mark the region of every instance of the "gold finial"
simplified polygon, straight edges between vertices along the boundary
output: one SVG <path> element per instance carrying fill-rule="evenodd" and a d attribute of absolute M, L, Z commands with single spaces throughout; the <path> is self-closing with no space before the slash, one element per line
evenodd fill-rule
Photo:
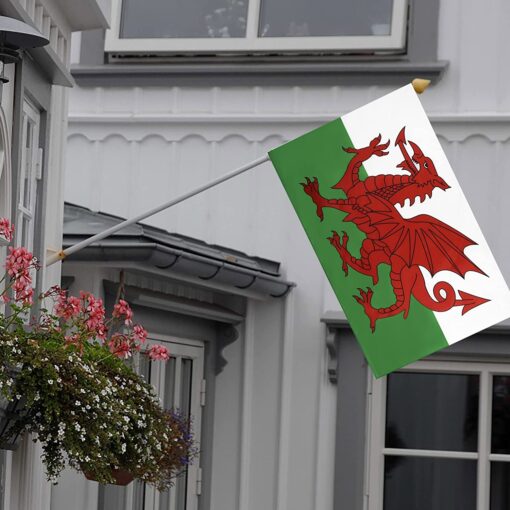
<path fill-rule="evenodd" d="M 419 78 L 417 78 L 412 81 L 412 85 L 416 93 L 419 94 L 423 93 L 428 86 L 430 85 L 431 81 L 431 80 Z"/>

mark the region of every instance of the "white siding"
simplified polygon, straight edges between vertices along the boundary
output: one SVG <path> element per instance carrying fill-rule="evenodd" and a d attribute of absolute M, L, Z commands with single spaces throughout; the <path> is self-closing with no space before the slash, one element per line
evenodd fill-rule
<path fill-rule="evenodd" d="M 298 283 L 286 312 L 276 301 L 251 306 L 252 343 L 234 344 L 224 351 L 230 364 L 218 380 L 219 405 L 216 420 L 216 446 L 225 453 L 214 461 L 212 510 L 300 510 L 332 508 L 332 489 L 335 388 L 326 380 L 324 330 L 319 320 L 325 310 L 338 308 L 300 225 L 271 166 L 267 164 L 147 221 L 156 226 L 281 262 L 285 277 Z M 76 88 L 72 94 L 67 166 L 66 200 L 106 212 L 128 217 L 257 157 L 273 147 L 391 90 L 387 87 L 146 87 Z M 510 87 L 510 67 L 508 63 L 510 4 L 505 0 L 495 0 L 486 4 L 447 0 L 441 2 L 439 58 L 451 61 L 443 79 L 421 96 L 454 168 L 506 278 L 510 281 L 510 241 L 507 236 L 510 202 L 504 198 L 510 182 Z M 242 382 L 241 389 L 231 386 Z"/>

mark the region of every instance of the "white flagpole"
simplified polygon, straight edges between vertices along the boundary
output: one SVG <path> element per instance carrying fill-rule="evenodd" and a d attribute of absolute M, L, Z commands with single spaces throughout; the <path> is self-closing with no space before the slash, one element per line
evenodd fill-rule
<path fill-rule="evenodd" d="M 124 221 L 104 231 L 90 237 L 66 249 L 52 255 L 47 258 L 46 265 L 47 267 L 59 261 L 64 260 L 67 256 L 80 250 L 95 242 L 105 238 L 126 227 L 138 222 L 163 210 L 169 208 L 202 192 L 228 180 L 268 161 L 270 156 L 265 155 L 201 186 L 155 208 L 132 218 Z M 411 82 L 416 93 L 420 94 L 430 85 L 430 80 L 417 78 Z"/>
<path fill-rule="evenodd" d="M 113 234 L 122 229 L 149 217 L 161 211 L 171 207 L 215 186 L 224 182 L 243 173 L 268 161 L 270 156 L 265 155 L 230 172 L 179 196 L 148 211 L 126 220 L 104 231 L 90 237 L 66 249 L 52 255 L 47 258 L 46 265 L 47 267 L 86 247 L 95 242 L 105 238 Z"/>

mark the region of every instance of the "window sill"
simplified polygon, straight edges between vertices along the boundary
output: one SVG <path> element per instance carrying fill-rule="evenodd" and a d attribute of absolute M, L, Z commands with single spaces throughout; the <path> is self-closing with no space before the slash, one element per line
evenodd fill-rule
<path fill-rule="evenodd" d="M 117 63 L 91 66 L 79 65 L 72 68 L 72 74 L 79 86 L 162 86 L 175 85 L 179 86 L 264 85 L 281 85 L 285 86 L 300 85 L 402 85 L 417 77 L 426 78 L 435 81 L 439 80 L 448 65 L 448 61 L 414 62 L 402 60 L 385 60 L 371 59 L 352 61 L 330 61 L 298 62 L 261 61 L 255 62 L 248 57 L 235 61 L 199 62 L 195 63 L 139 64 Z"/>

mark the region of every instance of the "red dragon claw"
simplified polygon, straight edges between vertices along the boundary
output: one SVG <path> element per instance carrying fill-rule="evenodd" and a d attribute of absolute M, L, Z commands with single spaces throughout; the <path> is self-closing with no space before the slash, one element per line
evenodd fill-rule
<path fill-rule="evenodd" d="M 320 195 L 319 188 L 318 178 L 314 177 L 312 181 L 306 176 L 306 182 L 301 183 L 306 194 L 307 194 L 311 197 L 317 208 L 316 212 L 321 221 L 322 221 L 324 217 L 322 209 L 327 204 L 327 200 Z"/>
<path fill-rule="evenodd" d="M 381 134 L 377 134 L 379 135 L 373 139 L 372 140 L 369 145 L 371 147 L 369 148 L 374 148 L 378 145 L 381 140 L 382 137 Z"/>
<path fill-rule="evenodd" d="M 342 269 L 345 275 L 348 276 L 348 264 L 345 257 L 349 256 L 348 251 L 346 255 L 343 250 L 347 251 L 347 245 L 348 237 L 345 231 L 342 232 L 342 241 L 339 235 L 336 231 L 332 231 L 332 235 L 326 239 L 335 247 L 339 254 L 341 258 L 342 262 Z"/>
<path fill-rule="evenodd" d="M 389 147 L 390 141 L 384 143 L 380 143 L 381 139 L 381 135 L 380 134 L 370 142 L 369 146 L 360 149 L 352 148 L 342 148 L 345 152 L 357 154 L 358 160 L 362 162 L 367 160 L 374 155 L 379 157 L 387 155 L 389 152 L 385 150 Z"/>
<path fill-rule="evenodd" d="M 371 331 L 375 333 L 375 324 L 378 317 L 378 310 L 374 308 L 371 304 L 371 300 L 373 295 L 373 291 L 370 287 L 365 291 L 359 287 L 358 289 L 360 296 L 353 295 L 354 299 L 364 308 L 365 313 L 369 319 Z"/>
<path fill-rule="evenodd" d="M 385 143 L 379 144 L 374 147 L 371 147 L 373 151 L 373 155 L 375 155 L 379 157 L 389 154 L 389 152 L 385 150 L 387 149 L 390 143 L 389 139 L 387 143 Z"/>
<path fill-rule="evenodd" d="M 332 235 L 331 236 L 327 238 L 333 246 L 334 245 L 340 246 L 340 239 L 339 235 L 336 231 L 332 231 Z"/>

